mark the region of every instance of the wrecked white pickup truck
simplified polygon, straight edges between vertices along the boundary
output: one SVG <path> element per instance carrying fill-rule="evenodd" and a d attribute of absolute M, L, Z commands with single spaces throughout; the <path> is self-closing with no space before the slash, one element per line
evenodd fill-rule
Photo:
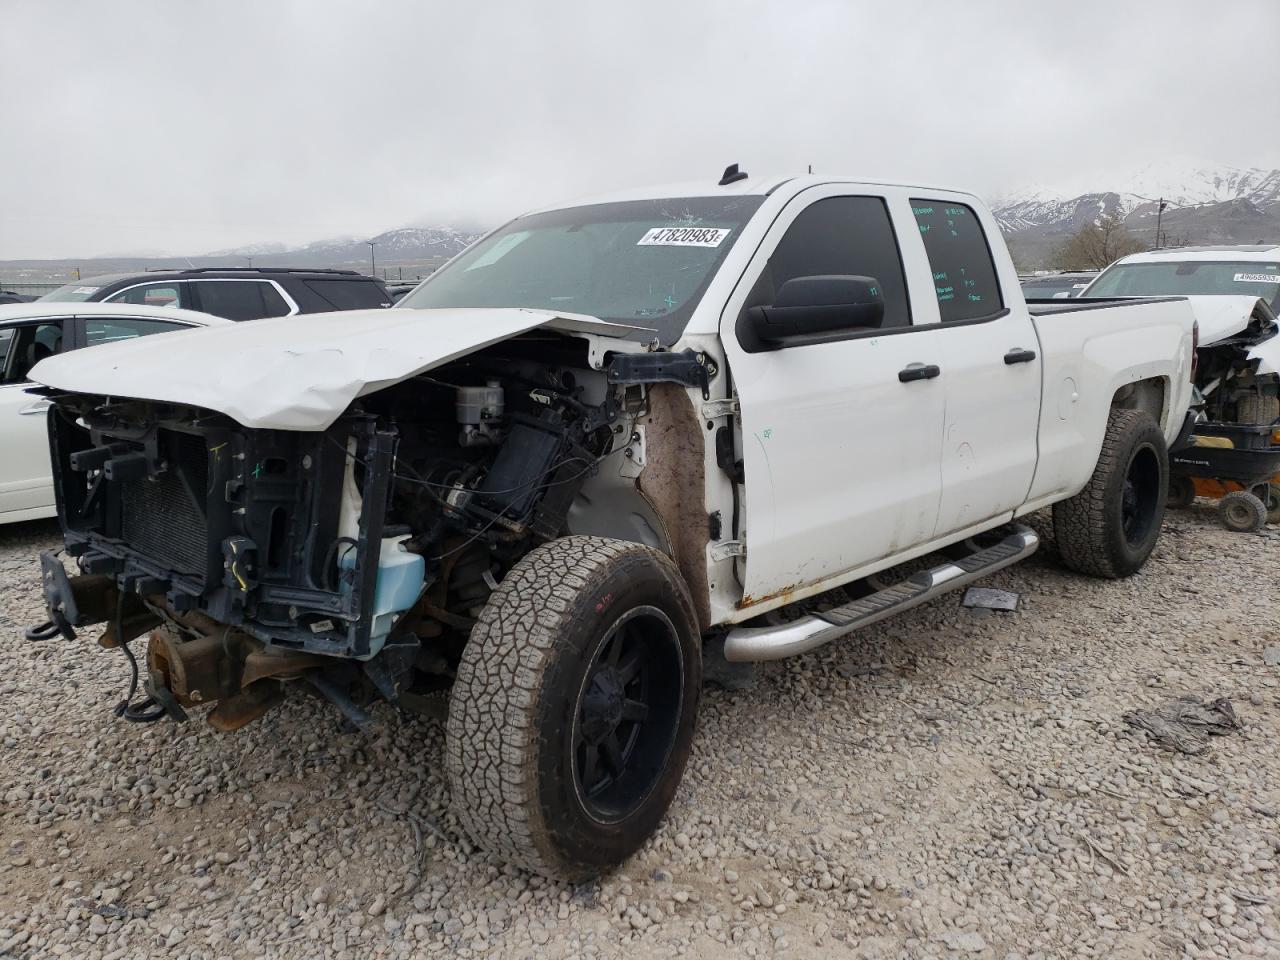
<path fill-rule="evenodd" d="M 1102 577 L 1125 577 L 1142 567 L 1162 527 L 1168 444 L 1181 432 L 1189 404 L 1192 349 L 1187 303 L 1177 299 L 1027 307 L 995 222 L 977 198 L 960 192 L 815 177 L 751 180 L 731 167 L 720 182 L 633 193 L 521 216 L 475 244 L 390 310 L 284 318 L 46 359 L 32 373 L 48 397 L 59 509 L 75 577 L 51 554 L 42 559 L 50 621 L 37 637 L 106 622 L 101 645 L 115 648 L 147 633 L 146 700 L 119 708 L 136 720 L 212 705 L 208 720 L 226 730 L 259 718 L 290 689 L 322 695 L 359 726 L 377 697 L 414 711 L 447 708 L 446 770 L 459 819 L 479 845 L 546 875 L 578 880 L 617 865 L 644 842 L 673 798 L 692 744 L 705 638 L 732 661 L 764 660 L 803 652 L 1028 556 L 1038 537 L 1015 518 L 1052 504 L 1060 554 L 1070 568 Z M 877 571 L 946 549 L 935 566 L 881 589 Z M 818 611 L 804 600 L 840 587 Z"/>

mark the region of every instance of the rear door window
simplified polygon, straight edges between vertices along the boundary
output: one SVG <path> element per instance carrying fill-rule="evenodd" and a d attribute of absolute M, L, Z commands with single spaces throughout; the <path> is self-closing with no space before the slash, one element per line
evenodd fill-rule
<path fill-rule="evenodd" d="M 273 317 L 284 316 L 290 313 L 291 307 L 273 283 L 260 283 L 264 307 L 263 317 Z"/>
<path fill-rule="evenodd" d="M 86 317 L 84 320 L 85 346 L 91 346 L 165 332 L 188 328 L 187 325 L 168 321 L 125 317 Z"/>
<path fill-rule="evenodd" d="M 972 208 L 957 202 L 914 198 L 910 201 L 932 270 L 941 319 L 944 323 L 979 319 L 991 316 L 1004 308 L 995 267 L 983 228 Z"/>
<path fill-rule="evenodd" d="M 166 282 L 145 283 L 134 286 L 106 298 L 107 302 L 114 302 L 161 307 L 190 308 L 189 291 L 185 283 L 170 281 Z"/>
<path fill-rule="evenodd" d="M 392 299 L 380 284 L 371 280 L 341 279 L 309 279 L 302 281 L 304 285 L 326 303 L 334 310 L 367 309 L 391 306 Z"/>
<path fill-rule="evenodd" d="M 289 312 L 289 307 L 272 284 L 265 281 L 251 280 L 209 280 L 192 281 L 201 311 L 236 321 L 244 321 L 284 315 Z"/>

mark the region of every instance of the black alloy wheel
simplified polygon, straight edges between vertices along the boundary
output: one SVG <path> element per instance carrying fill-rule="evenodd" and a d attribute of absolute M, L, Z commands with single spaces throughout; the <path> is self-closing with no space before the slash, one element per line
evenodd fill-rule
<path fill-rule="evenodd" d="M 626 817 L 644 802 L 656 784 L 672 750 L 679 721 L 685 680 L 679 638 L 668 616 L 654 606 L 632 608 L 617 619 L 601 639 L 579 691 L 573 735 L 575 785 L 580 802 L 591 817 L 606 824 Z"/>
<path fill-rule="evenodd" d="M 1162 484 L 1163 478 L 1159 453 L 1152 443 L 1144 443 L 1134 451 L 1125 476 L 1121 501 L 1121 522 L 1126 542 L 1132 547 L 1136 547 L 1147 539 L 1157 518 L 1162 516 L 1163 496 Z"/>

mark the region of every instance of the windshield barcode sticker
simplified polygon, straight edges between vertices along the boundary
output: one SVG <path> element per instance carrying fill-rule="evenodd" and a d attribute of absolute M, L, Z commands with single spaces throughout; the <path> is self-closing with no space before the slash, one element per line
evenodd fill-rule
<path fill-rule="evenodd" d="M 729 228 L 673 227 L 657 227 L 651 229 L 638 241 L 637 245 L 660 245 L 683 246 L 718 247 L 731 231 Z"/>
<path fill-rule="evenodd" d="M 1280 273 L 1238 273 L 1234 275 L 1234 282 L 1257 283 L 1280 283 Z"/>
<path fill-rule="evenodd" d="M 100 288 L 96 286 L 79 286 L 72 293 L 79 295 L 90 295 L 97 291 Z"/>

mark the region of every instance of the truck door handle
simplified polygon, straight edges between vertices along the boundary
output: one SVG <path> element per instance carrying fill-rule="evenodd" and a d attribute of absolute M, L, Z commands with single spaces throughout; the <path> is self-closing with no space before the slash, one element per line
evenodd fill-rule
<path fill-rule="evenodd" d="M 1013 348 L 1004 355 L 1004 363 L 1007 365 L 1030 362 L 1036 358 L 1036 351 L 1020 348 Z"/>
<path fill-rule="evenodd" d="M 919 380 L 926 380 L 940 376 L 940 366 L 933 364 L 926 365 L 914 362 L 898 372 L 898 379 L 904 383 Z"/>

